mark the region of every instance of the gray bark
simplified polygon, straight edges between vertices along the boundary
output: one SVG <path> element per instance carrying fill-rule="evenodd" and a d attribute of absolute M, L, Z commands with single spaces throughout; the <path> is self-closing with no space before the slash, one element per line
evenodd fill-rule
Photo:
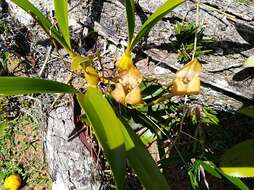
<path fill-rule="evenodd" d="M 49 167 L 51 171 L 50 172 L 54 180 L 53 189 L 57 190 L 72 189 L 88 190 L 92 189 L 95 190 L 99 188 L 98 182 L 96 178 L 96 173 L 94 163 L 91 157 L 89 152 L 85 149 L 84 145 L 80 142 L 79 138 L 75 138 L 68 142 L 68 137 L 74 128 L 75 128 L 73 120 L 73 109 L 69 106 L 56 108 L 49 113 L 47 117 L 46 131 L 45 142 L 45 151 L 47 158 Z"/>

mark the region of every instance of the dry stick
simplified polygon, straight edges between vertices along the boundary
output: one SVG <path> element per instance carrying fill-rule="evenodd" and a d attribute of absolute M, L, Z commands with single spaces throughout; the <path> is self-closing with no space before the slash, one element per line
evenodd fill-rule
<path fill-rule="evenodd" d="M 45 69 L 46 65 L 47 64 L 50 57 L 50 54 L 52 50 L 52 45 L 50 45 L 47 52 L 43 65 L 38 75 L 39 75 L 40 78 Z"/>

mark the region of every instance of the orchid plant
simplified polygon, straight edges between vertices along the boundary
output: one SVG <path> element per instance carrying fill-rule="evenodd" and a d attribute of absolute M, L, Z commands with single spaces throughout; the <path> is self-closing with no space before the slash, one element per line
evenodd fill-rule
<path fill-rule="evenodd" d="M 18 77 L 0 77 L 0 94 L 7 96 L 36 93 L 64 93 L 75 94 L 81 107 L 88 119 L 86 125 L 91 126 L 97 138 L 103 149 L 105 155 L 112 170 L 115 182 L 118 189 L 124 189 L 124 185 L 127 159 L 130 165 L 134 170 L 145 188 L 149 190 L 166 190 L 170 189 L 169 185 L 155 162 L 140 139 L 125 121 L 117 117 L 111 105 L 106 98 L 97 84 L 102 79 L 98 74 L 95 68 L 92 68 L 93 56 L 86 56 L 78 54 L 72 49 L 68 25 L 68 0 L 54 0 L 55 13 L 55 17 L 57 21 L 57 27 L 51 23 L 49 19 L 31 3 L 27 0 L 11 0 L 16 4 L 32 16 L 53 41 L 57 41 L 66 51 L 69 55 L 71 59 L 70 63 L 73 71 L 82 74 L 89 86 L 84 93 L 80 93 L 78 89 L 73 88 L 72 86 L 54 81 L 40 79 L 36 78 Z M 119 78 L 115 88 L 111 94 L 117 101 L 123 104 L 137 104 L 142 103 L 140 88 L 140 84 L 143 79 L 142 75 L 137 69 L 132 62 L 131 53 L 136 44 L 141 40 L 143 36 L 149 32 L 155 24 L 159 21 L 171 10 L 185 1 L 183 0 L 167 0 L 153 13 L 141 27 L 140 31 L 134 37 L 135 23 L 135 4 L 133 0 L 125 0 L 128 23 L 128 45 L 124 53 L 117 63 Z"/>

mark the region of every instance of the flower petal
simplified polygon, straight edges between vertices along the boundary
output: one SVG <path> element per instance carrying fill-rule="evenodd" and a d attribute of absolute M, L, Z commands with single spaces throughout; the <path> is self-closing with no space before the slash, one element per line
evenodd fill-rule
<path fill-rule="evenodd" d="M 125 52 L 119 60 L 117 61 L 116 66 L 121 70 L 128 70 L 132 65 L 133 67 L 133 62 L 130 54 L 131 53 Z"/>
<path fill-rule="evenodd" d="M 112 97 L 118 102 L 122 104 L 125 104 L 125 99 L 126 95 L 123 87 L 120 83 L 118 83 L 115 85 L 115 89 L 111 92 Z"/>
<path fill-rule="evenodd" d="M 176 73 L 176 78 L 173 82 L 171 91 L 172 95 L 180 96 L 185 95 L 196 95 L 200 93 L 200 82 L 199 75 L 201 71 L 201 65 L 197 59 L 194 59 L 188 63 L 181 69 Z"/>
<path fill-rule="evenodd" d="M 142 97 L 141 95 L 141 91 L 139 87 L 137 85 L 137 87 L 131 90 L 127 95 L 125 99 L 125 103 L 133 105 L 135 104 L 139 104 L 143 103 Z"/>
<path fill-rule="evenodd" d="M 128 70 L 123 71 L 119 74 L 120 78 L 119 76 L 119 82 L 124 86 L 129 89 L 132 89 L 139 85 L 142 81 L 143 80 L 143 76 L 142 75 L 139 71 L 135 66 L 133 66 Z"/>
<path fill-rule="evenodd" d="M 200 81 L 199 77 L 194 77 L 191 82 L 187 85 L 187 95 L 198 95 L 200 92 Z"/>
<path fill-rule="evenodd" d="M 191 79 L 200 75 L 199 74 L 201 71 L 201 65 L 197 59 L 195 59 L 191 61 L 186 64 L 183 68 L 178 71 L 177 70 L 176 77 L 185 78 L 189 80 L 189 81 L 193 80 Z"/>

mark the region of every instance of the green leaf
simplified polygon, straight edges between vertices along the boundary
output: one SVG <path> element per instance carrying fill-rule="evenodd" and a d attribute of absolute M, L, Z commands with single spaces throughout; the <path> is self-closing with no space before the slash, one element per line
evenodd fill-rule
<path fill-rule="evenodd" d="M 140 137 L 140 138 L 144 145 L 145 144 L 146 145 L 151 143 L 155 141 L 156 139 L 156 135 L 151 132 L 150 130 L 146 130 Z"/>
<path fill-rule="evenodd" d="M 59 82 L 47 80 L 38 79 L 34 78 L 22 77 L 0 77 L 0 95 L 4 95 L 7 96 L 24 94 L 39 93 L 77 93 L 77 90 L 70 86 Z"/>
<path fill-rule="evenodd" d="M 125 0 L 126 10 L 127 17 L 128 27 L 128 45 L 130 45 L 133 38 L 135 27 L 135 5 L 134 0 Z"/>
<path fill-rule="evenodd" d="M 2 58 L 3 62 L 2 60 L 2 65 L 4 69 L 7 69 L 7 65 L 9 60 L 9 52 L 7 51 L 3 51 L 2 54 Z"/>
<path fill-rule="evenodd" d="M 143 88 L 145 89 L 142 89 L 142 92 L 143 100 L 147 101 L 145 100 L 153 99 L 161 95 L 164 91 L 163 87 L 161 85 L 157 84 L 150 84 L 147 86 Z"/>
<path fill-rule="evenodd" d="M 55 14 L 57 21 L 58 25 L 63 36 L 66 42 L 71 49 L 70 38 L 68 22 L 68 0 L 54 0 Z"/>
<path fill-rule="evenodd" d="M 166 180 L 162 174 L 161 173 L 155 162 L 148 151 L 147 150 L 144 145 L 134 132 L 128 125 L 126 122 L 124 122 L 125 126 L 120 122 L 120 125 L 125 138 L 125 144 L 127 153 L 127 157 L 130 164 L 136 173 L 138 177 L 144 186 L 146 190 L 169 190 L 170 188 Z"/>
<path fill-rule="evenodd" d="M 124 189 L 125 167 L 125 161 L 126 157 L 125 150 L 124 138 L 120 127 L 120 123 L 112 108 L 108 102 L 98 88 L 89 87 L 85 95 L 80 94 L 79 93 L 77 97 L 80 105 L 85 112 L 95 132 L 96 137 L 102 146 L 107 159 L 111 167 L 118 189 Z"/>
<path fill-rule="evenodd" d="M 54 39 L 62 45 L 62 47 L 64 47 L 68 53 L 72 53 L 71 47 L 70 47 L 61 34 L 56 28 L 50 21 L 48 18 L 43 15 L 41 11 L 40 11 L 31 3 L 27 0 L 10 0 L 13 2 L 33 17 L 44 30 L 50 37 Z"/>
<path fill-rule="evenodd" d="M 196 162 L 204 168 L 204 170 L 215 177 L 222 179 L 220 178 L 222 178 L 220 174 L 217 172 L 216 167 L 214 164 L 209 161 L 208 163 L 208 161 L 196 160 Z"/>
<path fill-rule="evenodd" d="M 158 22 L 173 9 L 185 1 L 186 0 L 168 0 L 158 8 L 146 21 L 142 26 L 140 30 L 136 36 L 135 37 L 130 46 L 130 52 L 134 47 L 142 38 L 145 35 L 149 32 L 154 25 Z"/>
<path fill-rule="evenodd" d="M 244 65 L 246 67 L 254 67 L 254 55 L 251 56 L 245 60 Z"/>
<path fill-rule="evenodd" d="M 223 154 L 221 163 L 220 164 L 220 169 L 226 174 L 230 176 L 237 177 L 254 177 L 254 139 L 250 139 L 240 143 L 234 146 L 228 150 Z"/>
<path fill-rule="evenodd" d="M 219 172 L 227 179 L 233 184 L 241 190 L 249 190 L 249 188 L 238 178 L 227 175 L 222 171 L 219 169 L 216 170 Z"/>
<path fill-rule="evenodd" d="M 254 106 L 245 106 L 241 108 L 237 111 L 240 113 L 252 118 L 254 118 Z"/>
<path fill-rule="evenodd" d="M 7 125 L 7 123 L 5 122 L 0 121 L 0 139 L 4 137 L 6 133 Z"/>

